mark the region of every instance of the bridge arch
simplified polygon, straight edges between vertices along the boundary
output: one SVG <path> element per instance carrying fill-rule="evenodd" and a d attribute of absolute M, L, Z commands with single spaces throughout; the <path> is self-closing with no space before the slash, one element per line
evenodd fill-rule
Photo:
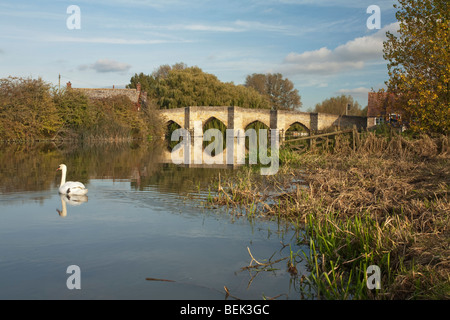
<path fill-rule="evenodd" d="M 310 131 L 310 130 L 306 125 L 299 121 L 294 120 L 292 123 L 292 121 L 287 123 L 286 124 L 283 129 L 284 129 L 285 133 L 290 132 L 307 132 L 309 135 Z"/>
<path fill-rule="evenodd" d="M 169 119 L 165 121 L 165 127 L 168 127 L 176 125 L 177 127 L 182 128 L 184 127 L 182 126 L 184 126 L 182 122 L 177 121 L 177 119 L 171 120 L 173 119 Z"/>
<path fill-rule="evenodd" d="M 245 148 L 248 150 L 252 149 L 251 148 L 251 144 L 256 142 L 256 146 L 259 146 L 259 135 L 261 134 L 259 130 L 262 129 L 266 130 L 266 137 L 268 145 L 270 145 L 270 126 L 266 125 L 266 124 L 259 120 L 255 120 L 244 127 L 245 137 Z M 253 129 L 256 131 L 256 135 L 249 130 Z M 255 141 L 251 141 L 252 139 L 256 139 Z"/>
<path fill-rule="evenodd" d="M 210 116 L 207 120 L 203 121 L 202 120 L 202 124 L 203 132 L 210 128 L 214 128 L 218 129 L 222 131 L 222 129 L 227 129 L 227 126 L 225 122 L 215 116 Z"/>
<path fill-rule="evenodd" d="M 258 118 L 252 117 L 254 118 L 249 117 L 245 117 L 247 118 L 243 121 L 242 126 L 244 130 L 251 125 L 256 123 L 260 123 L 270 129 L 271 125 L 270 121 L 270 117 L 269 117 L 266 119 L 262 117 L 256 117 Z"/>
<path fill-rule="evenodd" d="M 194 121 L 202 121 L 202 129 L 209 120 L 213 117 L 222 122 L 228 128 L 228 107 L 217 107 L 212 106 L 208 107 L 189 107 L 189 121 L 192 125 Z"/>
<path fill-rule="evenodd" d="M 242 121 L 242 128 L 246 129 L 245 128 L 252 123 L 256 121 L 259 121 L 268 127 L 271 128 L 271 111 L 267 109 L 262 110 L 260 109 L 251 109 L 239 108 L 239 115 Z"/>
<path fill-rule="evenodd" d="M 164 124 L 166 128 L 170 125 L 174 123 L 178 125 L 179 127 L 184 128 L 185 126 L 185 113 L 186 113 L 184 108 L 180 108 L 176 109 L 169 109 L 159 110 L 160 113 L 165 121 Z"/>
<path fill-rule="evenodd" d="M 270 129 L 270 126 L 263 122 L 259 120 L 255 120 L 249 123 L 245 126 L 244 127 L 244 131 L 250 128 L 253 128 L 257 130 L 260 129 Z"/>
<path fill-rule="evenodd" d="M 221 120 L 214 116 L 210 116 L 203 124 L 202 122 L 203 137 L 204 141 L 203 142 L 203 149 L 207 148 L 212 151 L 211 156 L 215 156 L 222 153 L 226 148 L 226 132 L 227 126 Z M 206 137 L 205 132 L 210 129 L 218 129 L 222 134 L 217 137 L 222 141 L 217 141 L 215 136 Z"/>
<path fill-rule="evenodd" d="M 172 133 L 176 130 L 183 127 L 180 125 L 172 120 L 168 120 L 167 122 L 166 120 L 165 126 L 166 130 L 165 137 L 166 144 L 168 151 L 172 151 L 175 146 L 180 142 L 177 141 L 173 141 L 171 140 L 172 136 Z"/>

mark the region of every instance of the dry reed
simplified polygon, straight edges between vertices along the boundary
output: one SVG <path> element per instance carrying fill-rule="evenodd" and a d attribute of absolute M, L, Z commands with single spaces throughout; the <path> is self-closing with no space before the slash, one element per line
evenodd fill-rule
<path fill-rule="evenodd" d="M 413 139 L 397 134 L 379 136 L 372 132 L 362 132 L 358 137 L 356 151 L 352 147 L 351 137 L 339 136 L 334 139 L 333 148 L 319 148 L 300 154 L 292 152 L 282 152 L 280 158 L 283 165 L 278 175 L 270 177 L 259 177 L 248 168 L 233 181 L 222 182 L 216 202 L 239 208 L 245 208 L 248 215 L 272 215 L 303 222 L 302 226 L 321 249 L 316 258 L 317 268 L 323 273 L 314 275 L 316 285 L 324 290 L 335 292 L 334 298 L 381 298 L 386 299 L 449 298 L 450 278 L 450 237 L 449 224 L 450 210 L 448 193 L 450 184 L 449 147 L 449 136 L 430 137 L 425 135 Z M 355 270 L 369 263 L 382 266 L 384 288 L 379 293 L 363 289 L 364 272 L 360 271 L 359 278 L 350 295 L 348 285 L 344 288 L 343 283 L 355 279 Z M 328 243 L 335 243 L 334 247 Z"/>

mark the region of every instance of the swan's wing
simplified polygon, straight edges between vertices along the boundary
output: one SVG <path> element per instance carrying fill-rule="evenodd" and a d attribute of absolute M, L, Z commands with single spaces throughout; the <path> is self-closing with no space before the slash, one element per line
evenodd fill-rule
<path fill-rule="evenodd" d="M 68 188 L 78 188 L 85 189 L 86 187 L 80 182 L 76 182 L 71 181 L 67 182 L 63 185 L 66 186 Z"/>
<path fill-rule="evenodd" d="M 60 192 L 61 192 L 65 194 L 83 194 L 87 193 L 87 190 L 83 183 L 78 182 L 74 182 L 70 181 L 68 182 L 66 182 L 62 187 L 61 185 Z"/>

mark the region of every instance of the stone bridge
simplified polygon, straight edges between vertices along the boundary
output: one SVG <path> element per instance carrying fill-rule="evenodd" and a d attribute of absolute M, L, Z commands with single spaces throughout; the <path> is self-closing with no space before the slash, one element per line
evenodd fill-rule
<path fill-rule="evenodd" d="M 217 106 L 196 107 L 191 107 L 172 109 L 160 110 L 161 114 L 165 119 L 167 124 L 172 121 L 183 128 L 193 132 L 195 123 L 201 122 L 203 129 L 207 122 L 213 118 L 220 120 L 228 129 L 241 129 L 245 131 L 248 126 L 257 121 L 261 122 L 271 129 L 279 129 L 280 139 L 284 139 L 284 134 L 293 124 L 299 124 L 310 133 L 323 130 L 332 127 L 346 128 L 355 125 L 359 129 L 363 129 L 367 128 L 367 117 L 338 115 L 321 113 L 313 113 L 294 111 L 243 108 L 239 107 Z"/>
<path fill-rule="evenodd" d="M 229 129 L 235 130 L 234 143 L 234 148 L 227 148 L 218 154 L 214 156 L 202 152 L 202 146 L 195 143 L 195 139 L 191 139 L 191 147 L 179 149 L 182 151 L 175 153 L 179 159 L 183 158 L 184 165 L 191 167 L 203 167 L 205 163 L 209 166 L 223 167 L 238 166 L 245 163 L 244 154 L 249 153 L 242 140 L 246 136 L 236 135 L 237 131 L 245 132 L 248 126 L 257 121 L 261 122 L 271 129 L 278 129 L 278 135 L 274 136 L 278 143 L 283 141 L 287 130 L 295 124 L 299 124 L 309 134 L 332 127 L 341 128 L 356 126 L 359 130 L 367 128 L 368 121 L 366 117 L 350 116 L 343 116 L 320 113 L 309 113 L 305 112 L 256 109 L 222 106 L 211 106 L 207 107 L 190 107 L 174 109 L 159 110 L 167 125 L 172 122 L 177 123 L 181 128 L 188 129 L 192 138 L 196 132 L 203 134 L 206 123 L 215 117 Z M 174 163 L 173 152 L 166 149 L 161 162 Z M 227 135 L 227 146 L 229 141 Z"/>

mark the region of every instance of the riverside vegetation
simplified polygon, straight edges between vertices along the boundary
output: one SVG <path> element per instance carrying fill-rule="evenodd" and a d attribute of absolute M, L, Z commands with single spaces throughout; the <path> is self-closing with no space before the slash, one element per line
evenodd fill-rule
<path fill-rule="evenodd" d="M 161 137 L 168 133 L 162 120 L 155 111 L 159 109 L 166 109 L 190 106 L 215 106 L 224 105 L 265 109 L 270 108 L 270 101 L 276 98 L 284 103 L 279 108 L 290 108 L 300 104 L 300 97 L 290 81 L 277 74 L 273 85 L 282 85 L 283 89 L 271 94 L 258 92 L 255 88 L 220 81 L 216 76 L 207 73 L 197 67 L 188 67 L 181 62 L 172 66 L 162 65 L 150 75 L 140 74 L 132 77 L 127 88 L 136 88 L 139 83 L 148 96 L 147 104 L 138 111 L 136 106 L 127 96 L 117 96 L 100 99 L 90 99 L 80 91 L 70 88 L 58 89 L 41 79 L 11 77 L 0 79 L 0 140 L 12 142 L 44 140 L 70 140 L 75 141 L 148 139 L 152 137 Z M 207 128 L 213 126 L 224 131 L 223 125 L 216 123 L 210 123 Z M 169 128 L 169 133 L 175 128 Z"/>
<path fill-rule="evenodd" d="M 151 109 L 146 108 L 138 112 L 133 102 L 125 96 L 117 96 L 103 99 L 91 100 L 79 91 L 68 89 L 57 89 L 40 79 L 9 77 L 0 80 L 0 140 L 14 142 L 44 140 L 75 140 L 79 141 L 148 139 L 154 136 L 161 136 L 163 126 L 159 118 L 154 116 Z"/>
<path fill-rule="evenodd" d="M 365 132 L 359 133 L 356 151 L 352 147 L 352 137 L 341 135 L 319 147 L 301 153 L 285 148 L 280 150 L 280 169 L 277 175 L 261 177 L 252 167 L 245 167 L 234 177 L 221 177 L 217 185 L 218 195 L 211 202 L 235 208 L 237 213 L 246 215 L 250 218 L 261 216 L 289 220 L 302 231 L 296 240 L 300 243 L 309 245 L 309 252 L 291 252 L 287 268 L 306 297 L 332 299 L 450 299 L 450 241 L 449 222 L 450 210 L 448 194 L 450 182 L 449 149 L 449 137 L 444 135 L 436 136 L 422 135 L 415 137 L 387 132 Z M 366 269 L 371 265 L 377 265 L 381 271 L 381 289 L 368 290 Z M 309 274 L 297 274 L 296 265 L 300 260 L 308 261 Z"/>

